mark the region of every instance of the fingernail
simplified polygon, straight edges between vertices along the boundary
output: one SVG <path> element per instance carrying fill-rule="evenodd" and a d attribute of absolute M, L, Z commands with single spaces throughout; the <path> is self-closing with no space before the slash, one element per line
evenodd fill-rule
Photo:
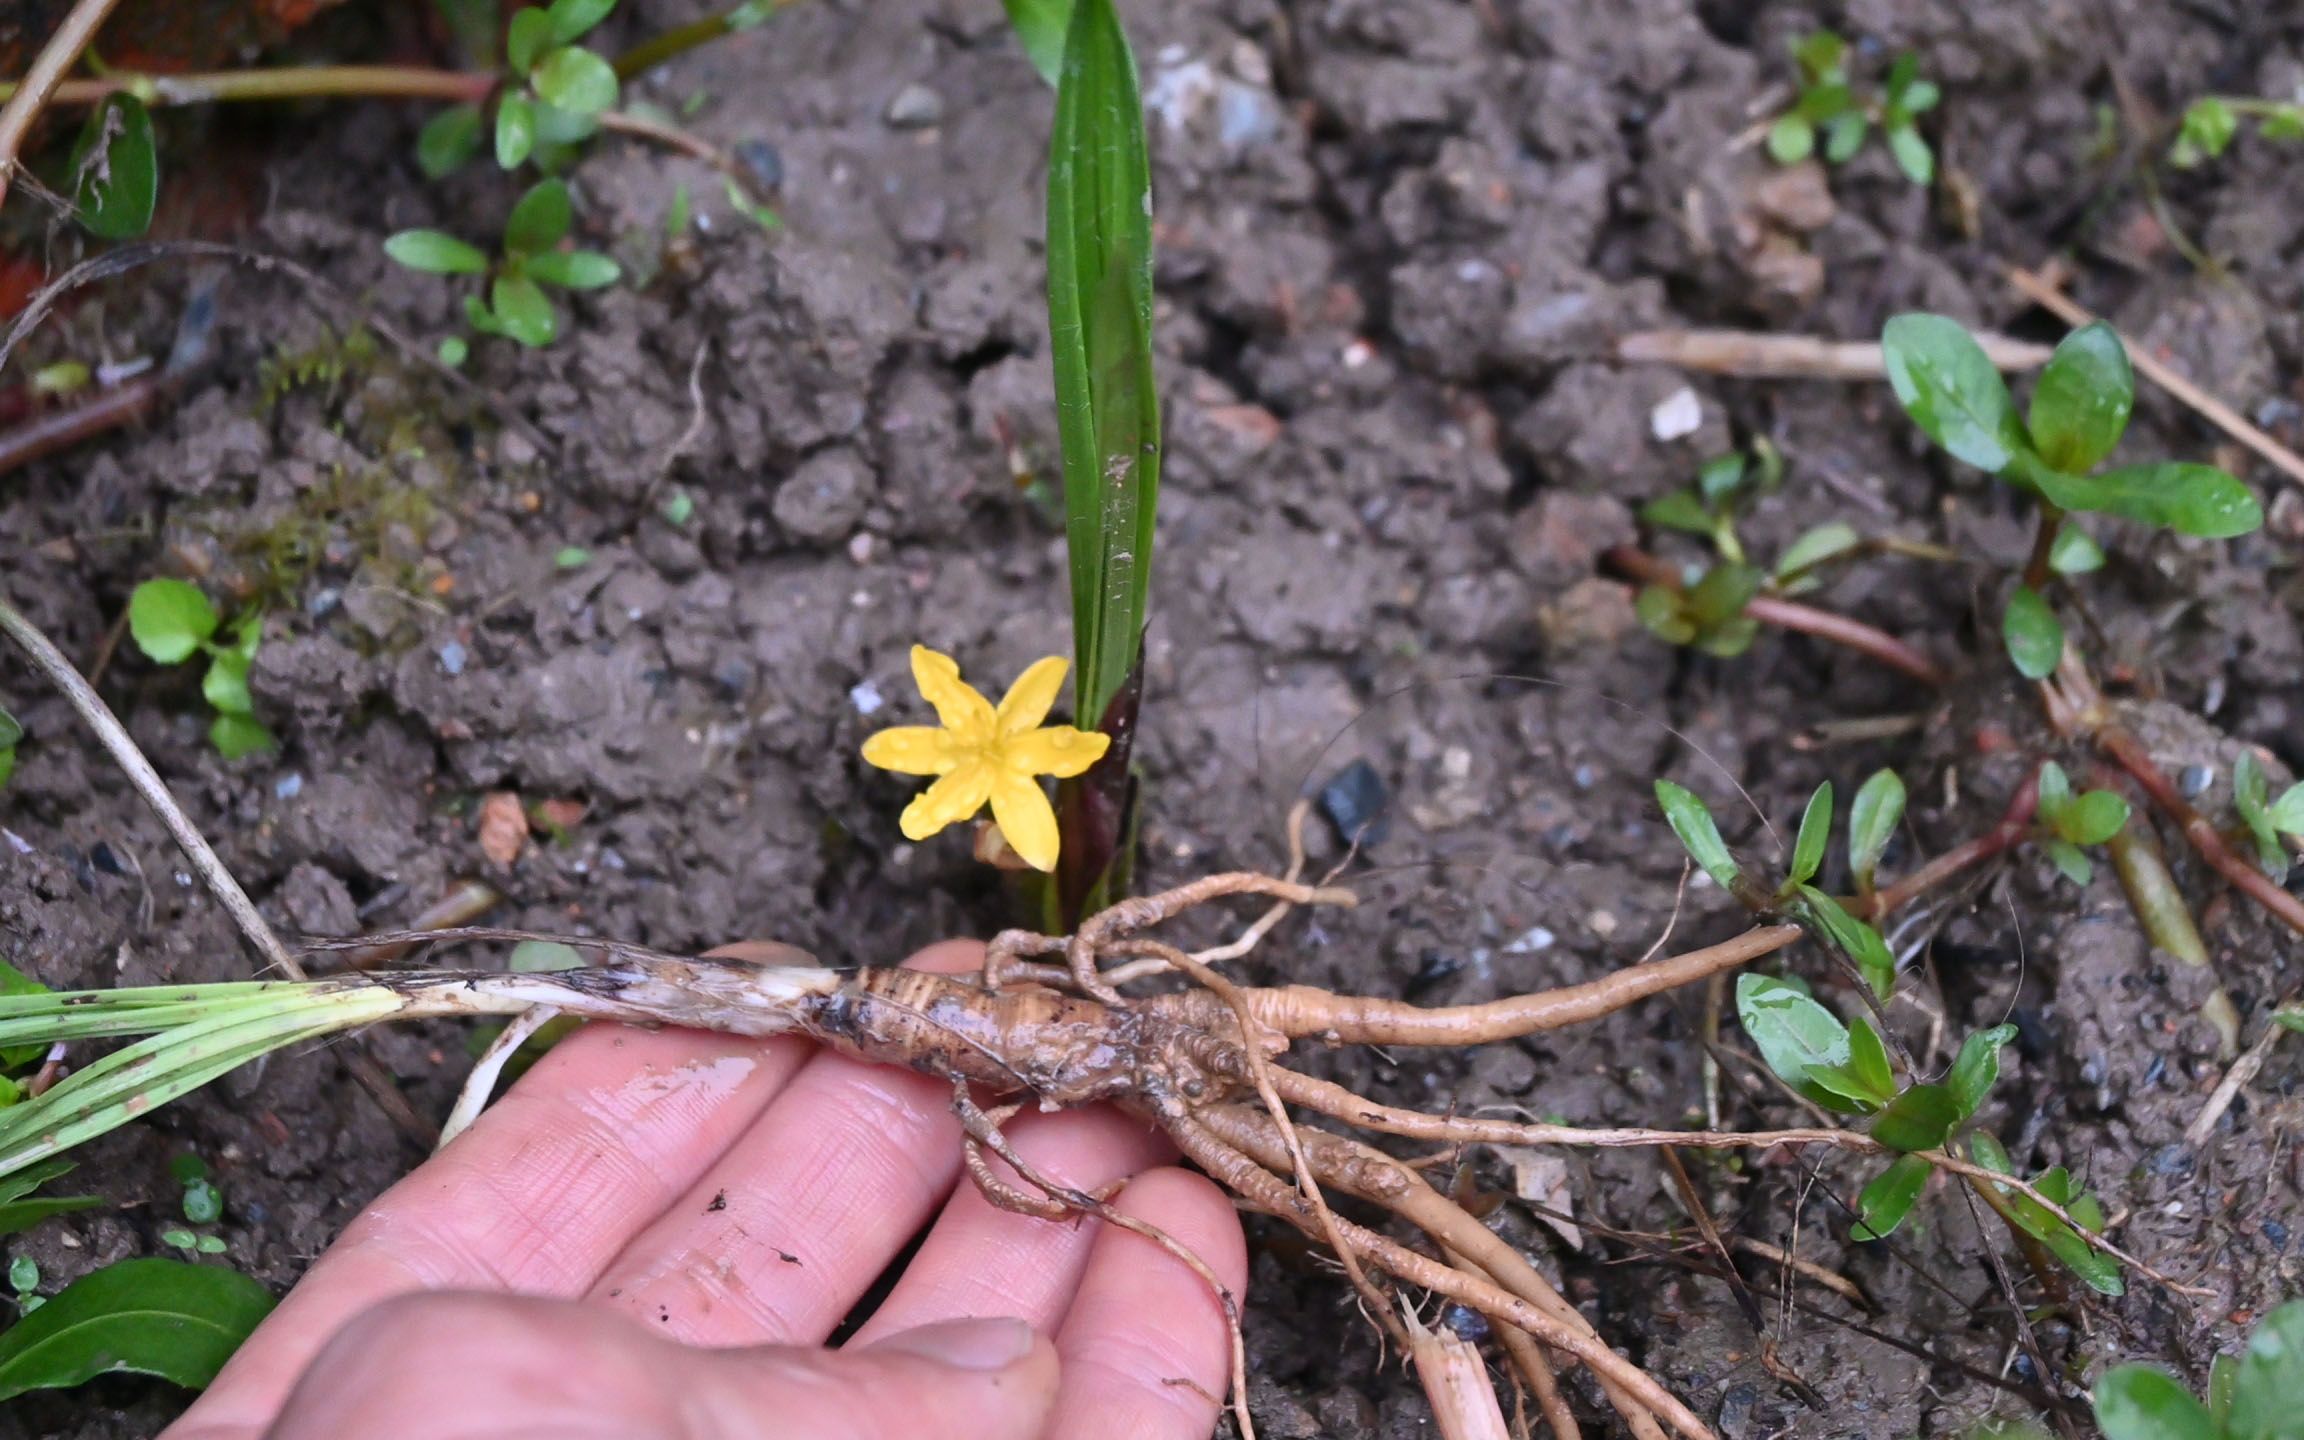
<path fill-rule="evenodd" d="M 1034 1331 L 1023 1320 L 994 1316 L 990 1318 L 966 1318 L 928 1324 L 893 1334 L 870 1348 L 913 1355 L 959 1369 L 975 1371 L 1001 1371 L 1023 1358 L 1034 1344 Z"/>

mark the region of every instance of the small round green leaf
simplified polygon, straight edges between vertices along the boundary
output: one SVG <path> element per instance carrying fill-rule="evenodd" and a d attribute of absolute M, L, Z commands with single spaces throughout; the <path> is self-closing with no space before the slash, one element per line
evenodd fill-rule
<path fill-rule="evenodd" d="M 1810 121 L 1798 113 L 1787 113 L 1774 122 L 1767 135 L 1767 147 L 1770 154 L 1778 163 L 1788 165 L 1807 159 L 1815 149 L 1815 131 Z"/>
<path fill-rule="evenodd" d="M 1635 597 L 1634 606 L 1636 616 L 1645 628 L 1670 644 L 1683 645 L 1693 642 L 1697 634 L 1697 625 L 1686 615 L 1684 596 L 1677 589 L 1662 585 L 1650 585 L 1642 588 Z"/>
<path fill-rule="evenodd" d="M 1939 315 L 1913 313 L 1894 316 L 1883 330 L 1884 358 L 1889 380 L 1901 405 L 1921 429 L 1956 458 L 1995 475 L 2006 469 L 2015 456 L 2029 450 L 2029 440 L 2004 381 L 1982 348 L 1958 322 Z"/>
<path fill-rule="evenodd" d="M 221 1218 L 223 1211 L 222 1195 L 213 1182 L 206 1179 L 196 1179 L 186 1184 L 183 1199 L 183 1213 L 186 1220 L 195 1224 L 213 1224 Z"/>
<path fill-rule="evenodd" d="M 1826 125 L 1825 158 L 1834 165 L 1844 163 L 1859 151 L 1869 131 L 1870 119 L 1862 110 L 1851 109 L 1833 117 Z"/>
<path fill-rule="evenodd" d="M 538 973 L 574 970 L 584 968 L 586 962 L 580 952 L 565 943 L 548 941 L 523 941 L 515 946 L 508 958 L 508 969 L 520 973 Z"/>
<path fill-rule="evenodd" d="M 578 250 L 565 252 L 553 251 L 533 256 L 527 263 L 527 274 L 537 281 L 570 289 L 589 290 L 611 285 L 621 278 L 621 271 L 616 261 L 600 252 Z"/>
<path fill-rule="evenodd" d="M 384 250 L 390 258 L 407 268 L 430 274 L 481 274 L 489 267 L 486 255 L 465 241 L 437 230 L 417 229 L 395 233 L 384 242 Z"/>
<path fill-rule="evenodd" d="M 564 46 L 547 54 L 530 75 L 537 96 L 559 109 L 583 116 L 596 115 L 616 105 L 620 87 L 614 70 L 601 56 L 578 46 Z"/>
<path fill-rule="evenodd" d="M 2304 1403 L 2304 1301 L 2291 1301 L 2275 1308 L 2258 1323 L 2233 1370 L 2226 1434 L 2234 1440 L 2292 1440 L 2304 1432 L 2304 1421 L 2299 1420 L 2299 1406 Z"/>
<path fill-rule="evenodd" d="M 103 239 L 126 240 L 142 234 L 148 229 L 156 202 L 158 174 L 157 153 L 150 116 L 143 102 L 130 94 L 116 92 L 106 97 L 90 116 L 75 143 L 69 162 L 75 216 L 84 228 Z"/>
<path fill-rule="evenodd" d="M 505 250 L 514 255 L 533 256 L 549 249 L 566 234 L 572 221 L 572 207 L 566 183 L 556 178 L 547 178 L 528 189 L 515 204 L 507 220 L 504 235 Z"/>
<path fill-rule="evenodd" d="M 2092 470 L 2110 454 L 2129 424 L 2135 386 L 2128 356 L 2116 330 L 2099 320 L 2065 336 L 2042 371 L 2028 414 L 2028 430 L 2040 458 L 2056 471 L 2080 475 Z"/>
<path fill-rule="evenodd" d="M 152 1375 L 195 1390 L 205 1386 L 275 1304 L 270 1292 L 249 1277 L 222 1267 L 150 1258 L 122 1261 L 84 1276 L 0 1335 L 0 1400 L 32 1390 L 76 1386 L 100 1374 L 124 1372 Z"/>
<path fill-rule="evenodd" d="M 536 137 L 536 122 L 533 107 L 527 99 L 518 95 L 505 95 L 499 104 L 494 141 L 495 156 L 500 169 L 511 170 L 526 160 L 534 148 Z"/>
<path fill-rule="evenodd" d="M 139 584 L 131 595 L 129 613 L 131 634 L 139 648 L 150 658 L 164 665 L 182 662 L 210 638 L 218 626 L 219 616 L 205 596 L 193 585 L 178 579 L 153 579 Z"/>
<path fill-rule="evenodd" d="M 2075 885 L 2085 889 L 2093 880 L 2093 864 L 2077 846 L 2060 838 L 2051 838 L 2045 842 L 2044 849 L 2049 859 L 2062 874 Z"/>
<path fill-rule="evenodd" d="M 253 711 L 253 698 L 248 685 L 249 661 L 235 653 L 227 651 L 214 656 L 204 677 L 202 686 L 203 696 L 214 709 L 223 714 L 250 715 Z"/>
<path fill-rule="evenodd" d="M 1922 1192 L 1933 1168 L 1928 1161 L 1918 1156 L 1908 1155 L 1899 1158 L 1864 1188 L 1858 1199 L 1859 1218 L 1852 1230 L 1852 1238 L 1860 1242 L 1885 1238 L 1899 1228 Z"/>
<path fill-rule="evenodd" d="M 2106 561 L 2105 553 L 2095 540 L 2071 521 L 2066 520 L 2051 545 L 2048 568 L 2059 576 L 2072 576 L 2094 572 L 2102 568 Z"/>
<path fill-rule="evenodd" d="M 439 180 L 459 169 L 476 154 L 481 144 L 483 120 L 480 108 L 473 104 L 458 104 L 445 109 L 428 121 L 419 133 L 417 152 L 419 167 L 428 179 Z"/>
<path fill-rule="evenodd" d="M 1684 488 L 1657 497 L 1645 503 L 1639 511 L 1640 519 L 1649 524 L 1696 535 L 1711 536 L 1715 527 L 1715 518 L 1693 489 Z"/>
<path fill-rule="evenodd" d="M 2074 800 L 2057 823 L 2058 832 L 2077 846 L 2103 845 L 2118 834 L 2125 825 L 2130 814 L 2128 802 L 2114 792 L 2099 789 L 2087 792 Z"/>
<path fill-rule="evenodd" d="M 437 350 L 437 357 L 442 364 L 452 368 L 462 367 L 469 355 L 469 342 L 460 336 L 447 336 L 440 341 Z"/>
<path fill-rule="evenodd" d="M 2173 1377 L 2155 1367 L 2131 1363 L 2108 1370 L 2098 1381 L 2092 1396 L 2096 1420 L 2107 1440 L 2223 1440 L 2206 1407 Z"/>
<path fill-rule="evenodd" d="M 236 760 L 271 747 L 275 738 L 266 726 L 249 716 L 240 714 L 219 713 L 211 723 L 209 740 L 226 760 Z"/>
<path fill-rule="evenodd" d="M 501 276 L 492 285 L 490 300 L 496 322 L 504 335 L 532 348 L 550 344 L 558 335 L 559 315 L 534 281 L 518 276 Z"/>
<path fill-rule="evenodd" d="M 1722 889 L 1733 891 L 1740 872 L 1705 805 L 1694 793 L 1673 782 L 1659 779 L 1654 783 L 1654 791 L 1672 829 L 1698 864 Z"/>
<path fill-rule="evenodd" d="M 2065 639 L 2063 627 L 2045 600 L 2028 586 L 2018 586 L 2011 594 L 2003 619 L 2003 636 L 2011 659 L 2020 673 L 2030 680 L 2041 680 L 2054 673 L 2061 659 Z"/>

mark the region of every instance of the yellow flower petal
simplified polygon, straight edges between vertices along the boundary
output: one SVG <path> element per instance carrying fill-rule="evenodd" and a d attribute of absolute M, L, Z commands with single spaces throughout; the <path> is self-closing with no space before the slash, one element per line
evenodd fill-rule
<path fill-rule="evenodd" d="M 917 644 L 911 649 L 911 664 L 915 682 L 924 699 L 935 709 L 942 723 L 962 744 L 983 744 L 994 736 L 996 719 L 992 703 L 961 679 L 958 664 L 950 657 Z"/>
<path fill-rule="evenodd" d="M 1100 733 L 1085 732 L 1069 725 L 1044 728 L 1002 741 L 999 754 L 1004 767 L 1029 775 L 1050 775 L 1067 778 L 1082 774 L 1107 752 L 1111 737 Z"/>
<path fill-rule="evenodd" d="M 1018 771 L 1002 769 L 994 779 L 990 796 L 995 819 L 1015 854 L 1042 872 L 1053 870 L 1059 853 L 1059 832 L 1053 808 L 1038 782 Z"/>
<path fill-rule="evenodd" d="M 951 825 L 969 819 L 984 805 L 992 790 L 995 774 L 992 768 L 980 762 L 972 762 L 961 766 L 938 780 L 909 804 L 900 818 L 900 828 L 907 838 L 916 841 L 925 840 Z"/>
<path fill-rule="evenodd" d="M 1010 688 L 997 709 L 998 733 L 1003 736 L 1021 735 L 1041 725 L 1059 694 L 1069 663 L 1061 657 L 1051 656 L 1038 661 L 1026 670 Z"/>
<path fill-rule="evenodd" d="M 923 776 L 939 776 L 951 772 L 961 761 L 960 751 L 947 731 L 933 727 L 896 727 L 882 730 L 867 738 L 862 747 L 862 757 L 872 766 L 900 774 Z"/>

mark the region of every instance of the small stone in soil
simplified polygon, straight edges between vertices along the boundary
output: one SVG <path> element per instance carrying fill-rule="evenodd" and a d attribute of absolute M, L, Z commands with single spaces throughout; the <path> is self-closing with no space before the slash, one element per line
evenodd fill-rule
<path fill-rule="evenodd" d="M 1381 778 L 1367 761 L 1359 759 L 1328 781 L 1319 792 L 1319 807 L 1346 843 L 1373 846 L 1382 842 L 1388 834 L 1388 794 Z"/>
<path fill-rule="evenodd" d="M 941 122 L 944 112 L 944 102 L 939 93 L 924 84 L 914 83 L 906 86 L 892 99 L 886 113 L 887 124 L 896 129 L 915 129 L 929 127 Z"/>

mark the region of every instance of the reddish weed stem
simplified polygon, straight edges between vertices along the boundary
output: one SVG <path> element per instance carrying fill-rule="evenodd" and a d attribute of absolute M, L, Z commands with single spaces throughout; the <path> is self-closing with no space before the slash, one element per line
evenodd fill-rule
<path fill-rule="evenodd" d="M 1785 630 L 1812 635 L 1865 654 L 1931 687 L 1941 687 L 1949 681 L 1947 673 L 1919 650 L 1877 628 L 1854 619 L 1800 603 L 1769 596 L 1756 596 L 1746 604 L 1744 613 L 1752 619 Z M 1682 586 L 1681 576 L 1674 566 L 1631 545 L 1611 548 L 1603 559 L 1628 578 L 1678 589 Z"/>

